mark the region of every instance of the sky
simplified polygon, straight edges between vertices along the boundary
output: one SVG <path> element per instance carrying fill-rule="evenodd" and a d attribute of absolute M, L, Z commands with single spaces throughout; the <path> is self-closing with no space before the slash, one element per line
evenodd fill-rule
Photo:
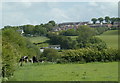
<path fill-rule="evenodd" d="M 0 28 L 4 28 L 3 27 L 8 25 L 13 26 L 17 26 L 21 25 L 30 24 L 37 25 L 43 23 L 43 24 L 49 22 L 47 21 L 53 20 L 57 23 L 70 22 L 75 22 L 90 21 L 91 19 L 91 18 L 95 17 L 95 18 L 108 16 L 113 17 L 118 17 L 118 2 L 94 2 L 96 1 L 90 2 L 56 2 L 58 1 L 52 2 L 18 2 L 9 2 L 5 1 L 7 2 L 2 2 L 2 6 L 0 6 L 1 9 L 0 10 L 2 9 L 2 13 L 0 13 L 1 16 L 2 14 L 2 19 L 0 19 L 2 22 L 2 24 L 0 24 Z"/>

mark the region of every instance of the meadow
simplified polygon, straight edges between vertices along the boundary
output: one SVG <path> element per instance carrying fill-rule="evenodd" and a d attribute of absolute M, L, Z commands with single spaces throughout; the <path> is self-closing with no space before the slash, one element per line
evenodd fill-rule
<path fill-rule="evenodd" d="M 44 36 L 40 36 L 38 37 L 26 37 L 33 43 L 42 43 L 37 45 L 39 47 L 48 47 L 49 44 L 45 42 L 50 39 Z"/>
<path fill-rule="evenodd" d="M 113 48 L 118 49 L 118 30 L 110 30 L 112 31 L 107 31 L 102 34 L 98 36 L 96 37 L 98 37 L 104 41 L 106 42 L 107 46 Z"/>
<path fill-rule="evenodd" d="M 39 43 L 44 42 L 50 39 L 47 39 L 49 38 L 42 36 L 38 36 L 40 37 L 26 37 L 33 43 Z"/>
<path fill-rule="evenodd" d="M 47 63 L 27 64 L 16 71 L 15 70 L 14 77 L 9 80 L 12 81 L 118 81 L 118 62 L 110 62 L 106 63 L 98 62 L 93 62 L 95 63 L 78 64 L 59 64 Z"/>

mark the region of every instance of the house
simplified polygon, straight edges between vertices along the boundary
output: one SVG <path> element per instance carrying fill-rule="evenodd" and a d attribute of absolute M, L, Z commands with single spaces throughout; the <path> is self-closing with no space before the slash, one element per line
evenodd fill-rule
<path fill-rule="evenodd" d="M 58 50 L 62 49 L 61 48 L 60 45 L 49 45 L 48 47 L 44 47 L 40 48 L 40 52 L 44 52 L 44 49 L 48 48 L 52 48 Z"/>
<path fill-rule="evenodd" d="M 58 50 L 62 49 L 61 48 L 60 45 L 49 45 L 48 49 L 49 48 L 52 48 Z"/>

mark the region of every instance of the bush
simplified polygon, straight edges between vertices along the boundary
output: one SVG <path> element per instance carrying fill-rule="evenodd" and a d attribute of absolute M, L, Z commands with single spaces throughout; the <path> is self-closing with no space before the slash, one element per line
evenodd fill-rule
<path fill-rule="evenodd" d="M 118 51 L 115 49 L 108 48 L 108 49 L 99 50 L 91 48 L 81 48 L 83 49 L 73 50 L 69 50 L 63 51 L 63 52 L 61 56 L 63 59 L 67 60 L 67 62 L 91 62 L 100 61 L 102 62 L 105 61 L 103 62 L 108 61 L 115 61 L 120 60 L 120 58 L 118 58 Z"/>
<path fill-rule="evenodd" d="M 98 27 L 100 28 L 96 28 L 96 32 L 97 30 L 96 34 L 99 35 L 108 30 L 110 29 L 107 27 Z"/>
<path fill-rule="evenodd" d="M 39 56 L 40 54 L 40 52 L 38 48 L 25 38 L 22 36 L 17 32 L 13 29 L 9 28 L 5 28 L 7 29 L 3 29 L 2 32 L 2 76 L 4 77 L 8 77 L 12 76 L 17 66 L 17 64 L 19 60 L 22 56 L 28 56 L 30 57 L 35 56 Z"/>
<path fill-rule="evenodd" d="M 46 58 L 46 61 L 55 62 L 56 62 L 57 58 L 59 57 L 58 54 L 57 50 L 50 48 L 46 48 L 43 53 L 41 57 L 42 58 L 45 60 Z"/>
<path fill-rule="evenodd" d="M 69 29 L 65 31 L 63 31 L 59 34 L 61 35 L 68 36 L 77 36 L 78 34 L 75 29 Z"/>

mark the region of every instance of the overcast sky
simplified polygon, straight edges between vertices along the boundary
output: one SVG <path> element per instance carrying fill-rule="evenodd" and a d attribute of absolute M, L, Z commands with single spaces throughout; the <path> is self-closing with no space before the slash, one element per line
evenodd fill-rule
<path fill-rule="evenodd" d="M 104 16 L 117 17 L 118 15 L 118 3 L 116 2 L 3 2 L 2 5 L 2 25 L 0 25 L 0 27 L 2 27 L 8 25 L 12 25 L 16 26 L 16 25 L 33 24 L 37 24 L 46 23 L 51 20 L 53 20 L 58 23 L 67 22 L 74 22 L 85 21 L 89 21 L 94 17 L 98 18 L 99 17 L 106 17 Z"/>

